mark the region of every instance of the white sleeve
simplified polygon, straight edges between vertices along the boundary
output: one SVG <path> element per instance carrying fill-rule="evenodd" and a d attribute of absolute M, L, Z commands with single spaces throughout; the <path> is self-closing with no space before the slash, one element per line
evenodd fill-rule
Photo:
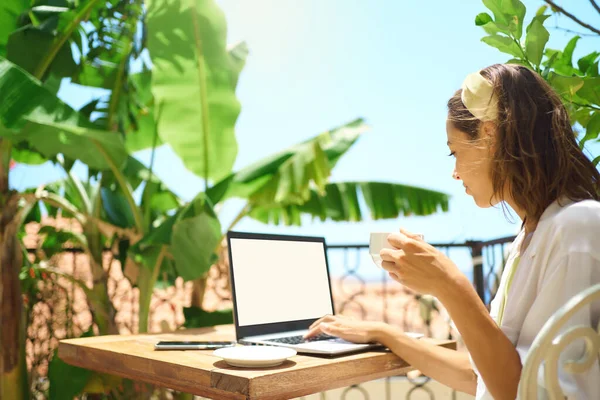
<path fill-rule="evenodd" d="M 516 347 L 523 363 L 535 337 L 553 314 L 571 298 L 597 282 L 600 275 L 600 261 L 592 256 L 589 252 L 570 252 L 559 259 L 550 261 L 545 273 L 538 283 L 540 289 L 531 308 L 527 314 Z M 582 340 L 578 340 L 564 350 L 559 359 L 559 382 L 564 392 L 567 396 L 579 399 L 600 399 L 600 370 L 597 362 L 586 374 L 570 374 L 563 371 L 561 366 L 568 360 L 576 360 L 584 354 L 584 344 Z M 575 314 L 564 326 L 561 332 L 578 325 L 589 326 L 598 318 L 597 312 L 598 307 L 586 306 Z M 541 367 L 538 376 L 538 385 L 544 388 L 543 369 Z"/>

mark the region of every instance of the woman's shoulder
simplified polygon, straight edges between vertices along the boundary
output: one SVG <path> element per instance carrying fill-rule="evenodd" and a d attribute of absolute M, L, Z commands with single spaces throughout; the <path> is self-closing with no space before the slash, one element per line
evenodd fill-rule
<path fill-rule="evenodd" d="M 539 227 L 546 231 L 548 234 L 558 240 L 561 248 L 566 251 L 584 251 L 589 252 L 593 249 L 594 253 L 599 252 L 600 246 L 600 202 L 593 200 L 582 200 L 584 201 L 561 203 L 556 203 L 548 209 L 549 212 L 546 218 L 540 221 Z"/>
<path fill-rule="evenodd" d="M 555 211 L 550 219 L 553 226 L 558 229 L 589 228 L 600 228 L 600 202 L 595 200 L 582 200 L 582 201 L 563 203 L 557 202 Z M 600 232 L 598 229 L 596 232 Z"/>

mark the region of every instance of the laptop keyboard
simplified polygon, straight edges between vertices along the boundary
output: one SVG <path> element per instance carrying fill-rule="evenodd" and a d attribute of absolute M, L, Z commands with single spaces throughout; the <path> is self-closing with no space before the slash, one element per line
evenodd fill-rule
<path fill-rule="evenodd" d="M 306 339 L 304 339 L 302 335 L 286 337 L 269 339 L 265 341 L 272 342 L 281 343 L 293 345 L 302 343 L 325 340 L 336 339 L 336 337 L 325 334 L 320 334 L 313 337 Z"/>

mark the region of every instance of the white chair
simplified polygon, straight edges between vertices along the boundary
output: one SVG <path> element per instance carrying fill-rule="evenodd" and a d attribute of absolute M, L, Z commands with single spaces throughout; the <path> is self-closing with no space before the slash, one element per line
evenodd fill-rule
<path fill-rule="evenodd" d="M 549 400 L 564 399 L 565 396 L 559 384 L 558 372 L 559 364 L 559 357 L 565 348 L 576 340 L 585 340 L 585 352 L 579 360 L 568 360 L 564 365 L 564 371 L 572 374 L 585 372 L 596 363 L 600 363 L 600 323 L 597 330 L 587 326 L 574 326 L 562 332 L 565 323 L 579 310 L 585 306 L 600 300 L 600 283 L 579 293 L 553 314 L 536 337 L 527 355 L 523 365 L 519 387 L 519 400 L 531 400 L 538 399 L 538 375 L 540 367 L 544 364 L 543 383 Z"/>

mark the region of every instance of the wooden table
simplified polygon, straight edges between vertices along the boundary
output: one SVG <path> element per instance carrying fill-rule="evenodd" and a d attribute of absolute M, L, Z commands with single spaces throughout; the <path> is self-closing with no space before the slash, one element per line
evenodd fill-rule
<path fill-rule="evenodd" d="M 154 344 L 161 340 L 233 340 L 235 334 L 233 325 L 225 325 L 212 328 L 186 330 L 160 334 L 105 336 L 64 340 L 59 343 L 58 356 L 69 364 L 89 369 L 215 399 L 288 399 L 360 383 L 385 377 L 405 374 L 414 368 L 391 352 L 382 350 L 328 358 L 300 355 L 292 357 L 277 367 L 252 369 L 231 367 L 221 359 L 212 355 L 213 350 L 175 351 L 153 351 Z M 424 339 L 431 341 L 441 346 L 456 349 L 456 341 Z"/>

